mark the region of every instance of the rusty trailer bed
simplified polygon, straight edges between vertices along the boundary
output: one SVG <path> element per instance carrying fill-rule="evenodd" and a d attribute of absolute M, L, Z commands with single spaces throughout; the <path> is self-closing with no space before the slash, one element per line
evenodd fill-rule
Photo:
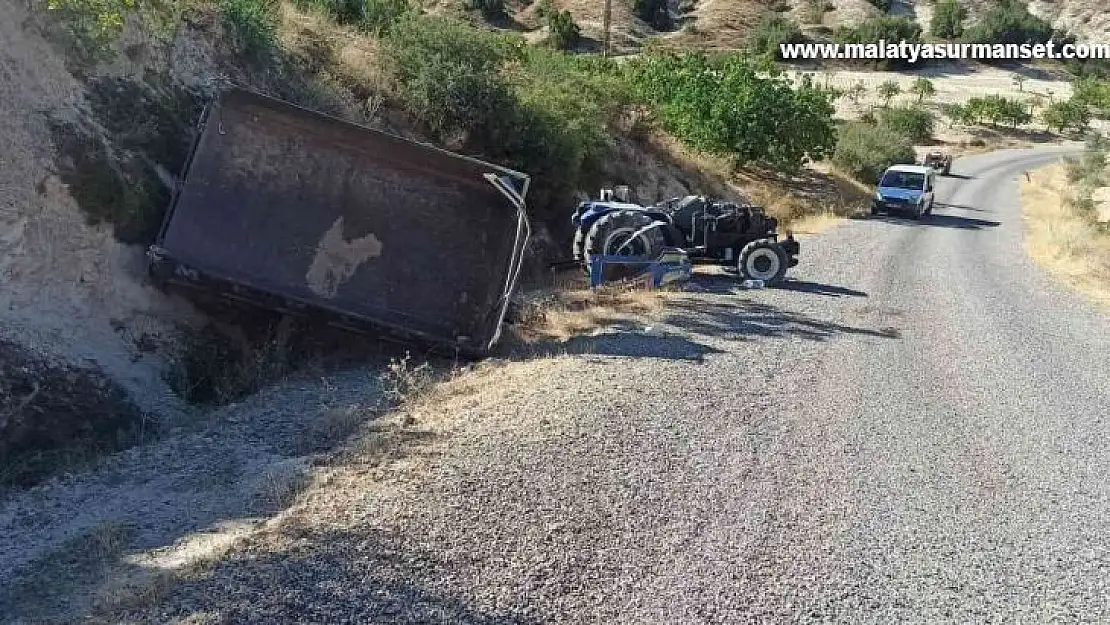
<path fill-rule="evenodd" d="M 223 93 L 204 113 L 202 128 L 180 185 L 150 254 L 152 273 L 171 284 L 218 284 L 265 307 L 328 311 L 347 321 L 429 340 L 467 354 L 483 355 L 495 344 L 519 272 L 529 229 L 524 203 L 530 179 L 523 173 L 353 124 L 237 87 Z"/>

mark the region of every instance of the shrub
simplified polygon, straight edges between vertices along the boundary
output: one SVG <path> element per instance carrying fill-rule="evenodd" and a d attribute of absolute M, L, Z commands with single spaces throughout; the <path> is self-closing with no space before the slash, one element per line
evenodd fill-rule
<path fill-rule="evenodd" d="M 764 15 L 754 32 L 751 43 L 752 49 L 759 53 L 771 55 L 778 58 L 780 54 L 780 44 L 800 43 L 806 40 L 798 26 L 787 17 L 777 13 L 769 13 Z"/>
<path fill-rule="evenodd" d="M 619 65 L 610 59 L 568 55 L 542 48 L 526 47 L 520 72 L 512 76 L 514 92 L 523 113 L 516 119 L 510 118 L 503 140 L 505 161 L 533 174 L 536 192 L 529 191 L 533 206 L 552 200 L 557 202 L 560 196 L 592 179 L 593 173 L 602 168 L 610 149 L 608 127 L 617 120 L 621 112 L 632 100 L 631 89 Z M 496 153 L 499 148 L 495 146 L 489 152 Z"/>
<path fill-rule="evenodd" d="M 916 157 L 912 144 L 904 137 L 888 128 L 859 122 L 846 124 L 841 130 L 832 160 L 834 164 L 860 181 L 873 185 L 885 169 L 894 164 L 915 162 Z"/>
<path fill-rule="evenodd" d="M 967 10 L 956 0 L 941 0 L 936 5 L 930 23 L 930 31 L 933 36 L 944 39 L 951 40 L 961 37 L 964 32 L 964 22 L 967 16 Z"/>
<path fill-rule="evenodd" d="M 915 106 L 884 108 L 879 115 L 879 122 L 881 126 L 892 131 L 916 144 L 923 143 L 931 139 L 934 128 L 934 118 L 931 112 Z"/>
<path fill-rule="evenodd" d="M 1090 114 L 1087 106 L 1073 99 L 1066 101 L 1056 102 L 1048 105 L 1042 112 L 1042 120 L 1049 128 L 1064 132 L 1070 129 L 1081 133 L 1088 128 L 1090 120 Z"/>
<path fill-rule="evenodd" d="M 972 27 L 965 32 L 965 39 L 974 43 L 994 43 L 1007 44 L 1040 43 L 1052 40 L 1055 33 L 1050 23 L 1031 14 L 1021 0 L 1000 0 Z"/>
<path fill-rule="evenodd" d="M 54 19 L 57 32 L 66 44 L 67 51 L 80 65 L 91 65 L 108 58 L 112 52 L 112 47 L 122 33 L 127 13 L 136 8 L 136 0 L 46 0 L 45 7 L 48 14 Z"/>
<path fill-rule="evenodd" d="M 564 10 L 548 14 L 547 20 L 550 32 L 552 45 L 557 49 L 564 50 L 574 47 L 578 42 L 580 38 L 580 30 L 569 12 Z"/>
<path fill-rule="evenodd" d="M 229 29 L 238 50 L 246 56 L 260 56 L 270 51 L 274 44 L 278 19 L 277 12 L 278 6 L 276 0 L 221 0 L 220 6 L 224 23 Z"/>
<path fill-rule="evenodd" d="M 879 18 L 867 20 L 854 27 L 848 26 L 843 26 L 837 29 L 834 34 L 834 41 L 841 44 L 876 44 L 881 40 L 888 42 L 894 42 L 905 41 L 911 43 L 920 42 L 922 31 L 920 26 L 915 22 L 903 17 L 895 17 L 887 16 Z M 879 66 L 909 65 L 909 60 L 899 60 L 887 59 L 874 62 Z"/>
<path fill-rule="evenodd" d="M 387 40 L 394 71 L 403 87 L 402 96 L 409 110 L 434 133 L 442 137 L 466 131 L 480 133 L 488 131 L 498 109 L 511 107 L 512 95 L 508 86 L 499 77 L 500 66 L 512 52 L 508 41 L 449 20 L 430 18 L 404 21 L 394 28 Z"/>
<path fill-rule="evenodd" d="M 827 156 L 836 141 L 832 121 L 833 107 L 827 92 L 805 81 L 795 89 L 780 72 L 772 69 L 769 77 L 759 76 L 762 68 L 741 55 L 730 54 L 712 58 L 702 53 L 671 53 L 647 56 L 632 64 L 633 81 L 640 95 L 657 110 L 666 129 L 695 149 L 735 158 L 737 163 L 760 162 L 783 168 L 795 168 L 807 159 L 820 160 Z"/>
<path fill-rule="evenodd" d="M 543 219 L 547 210 L 561 209 L 566 196 L 604 162 L 608 147 L 607 125 L 631 96 L 618 66 L 609 59 L 570 56 L 547 49 L 528 46 L 520 38 L 480 31 L 446 18 L 414 17 L 397 24 L 385 40 L 406 109 L 424 123 L 436 138 L 462 137 L 465 150 L 529 173 L 535 182 L 528 198 L 535 213 Z"/>
<path fill-rule="evenodd" d="M 539 0 L 536 4 L 536 8 L 534 9 L 534 13 L 537 18 L 543 19 L 556 10 L 553 7 L 552 0 Z"/>
<path fill-rule="evenodd" d="M 903 40 L 910 42 L 919 42 L 921 35 L 921 27 L 915 22 L 903 17 L 891 17 L 890 16 L 866 20 L 855 27 L 842 27 L 837 30 L 834 38 L 839 43 L 876 43 L 881 40 L 889 42 L 897 42 Z"/>

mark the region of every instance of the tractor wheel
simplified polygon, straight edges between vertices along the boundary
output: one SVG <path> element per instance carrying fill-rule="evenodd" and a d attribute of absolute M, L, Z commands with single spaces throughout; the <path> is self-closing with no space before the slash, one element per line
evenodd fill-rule
<path fill-rule="evenodd" d="M 645 257 L 655 260 L 666 246 L 666 241 L 662 231 L 659 227 L 644 229 L 656 220 L 641 212 L 624 210 L 609 213 L 597 219 L 591 226 L 585 236 L 583 244 L 583 260 L 588 263 L 591 257 L 600 255 Z M 617 266 L 605 273 L 613 279 L 619 279 L 633 275 L 637 270 L 633 267 L 626 268 Z"/>
<path fill-rule="evenodd" d="M 642 256 L 654 259 L 661 253 L 666 244 L 662 231 L 658 227 L 640 231 L 654 221 L 649 215 L 636 211 L 615 211 L 603 216 L 594 222 L 585 236 L 583 244 L 583 256 L 587 258 L 598 255 Z"/>
<path fill-rule="evenodd" d="M 742 278 L 746 279 L 761 280 L 766 284 L 772 284 L 781 280 L 787 271 L 789 259 L 783 248 L 772 240 L 762 239 L 747 244 L 741 250 L 738 261 L 738 270 Z"/>

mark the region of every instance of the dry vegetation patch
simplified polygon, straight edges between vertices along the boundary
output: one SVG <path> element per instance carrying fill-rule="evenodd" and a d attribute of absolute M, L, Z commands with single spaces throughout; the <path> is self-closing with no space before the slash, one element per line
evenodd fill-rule
<path fill-rule="evenodd" d="M 519 348 L 545 343 L 566 341 L 576 336 L 598 332 L 615 325 L 658 313 L 663 310 L 668 289 L 652 289 L 637 280 L 594 288 L 578 288 L 567 290 L 554 290 L 533 294 L 522 304 L 518 322 L 508 328 L 511 334 L 510 343 Z"/>
<path fill-rule="evenodd" d="M 1069 180 L 1065 165 L 1054 165 L 1029 173 L 1022 181 L 1022 203 L 1025 220 L 1026 247 L 1033 259 L 1050 270 L 1072 286 L 1106 306 L 1110 306 L 1110 230 L 1107 223 L 1092 218 L 1090 211 L 1077 203 L 1076 183 Z"/>

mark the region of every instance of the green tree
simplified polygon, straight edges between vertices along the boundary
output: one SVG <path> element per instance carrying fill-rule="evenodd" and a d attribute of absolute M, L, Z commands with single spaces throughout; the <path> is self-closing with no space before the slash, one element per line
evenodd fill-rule
<path fill-rule="evenodd" d="M 961 37 L 964 32 L 964 22 L 967 16 L 967 10 L 956 0 L 940 0 L 936 5 L 930 23 L 930 31 L 933 36 L 943 39 L 950 40 Z"/>
<path fill-rule="evenodd" d="M 912 84 L 910 88 L 910 92 L 918 96 L 918 103 L 921 103 L 925 98 L 932 97 L 936 92 L 934 84 L 928 78 L 922 77 L 918 77 Z"/>
<path fill-rule="evenodd" d="M 949 127 L 957 123 L 966 125 L 972 123 L 968 107 L 966 105 L 955 103 L 946 103 L 941 106 L 941 111 L 943 115 L 949 118 Z"/>
<path fill-rule="evenodd" d="M 882 172 L 892 165 L 915 163 L 916 156 L 912 143 L 905 137 L 887 127 L 860 122 L 851 122 L 841 129 L 832 161 L 837 167 L 861 181 L 870 184 L 876 183 Z"/>
<path fill-rule="evenodd" d="M 1073 84 L 1073 99 L 1094 109 L 1097 117 L 1110 117 L 1110 81 L 1091 76 L 1077 78 Z"/>
<path fill-rule="evenodd" d="M 1080 133 L 1088 129 L 1090 121 L 1090 114 L 1087 106 L 1073 99 L 1053 103 L 1044 108 L 1041 115 L 1042 121 L 1051 129 L 1055 129 L 1061 133 L 1070 129 Z"/>
<path fill-rule="evenodd" d="M 915 144 L 925 143 L 932 138 L 935 120 L 933 114 L 923 108 L 916 106 L 900 106 L 883 109 L 879 115 L 879 125 L 892 130 Z"/>
<path fill-rule="evenodd" d="M 630 63 L 631 77 L 639 95 L 656 110 L 665 128 L 693 148 L 734 158 L 738 164 L 758 162 L 786 169 L 796 168 L 808 160 L 820 160 L 828 156 L 835 144 L 835 132 L 832 122 L 833 107 L 828 93 L 805 80 L 796 87 L 779 71 L 741 55 L 731 54 L 714 57 L 694 52 L 648 54 Z"/>
<path fill-rule="evenodd" d="M 901 88 L 897 82 L 893 80 L 887 80 L 878 87 L 878 95 L 883 99 L 884 107 L 889 107 L 892 100 L 901 93 Z"/>

